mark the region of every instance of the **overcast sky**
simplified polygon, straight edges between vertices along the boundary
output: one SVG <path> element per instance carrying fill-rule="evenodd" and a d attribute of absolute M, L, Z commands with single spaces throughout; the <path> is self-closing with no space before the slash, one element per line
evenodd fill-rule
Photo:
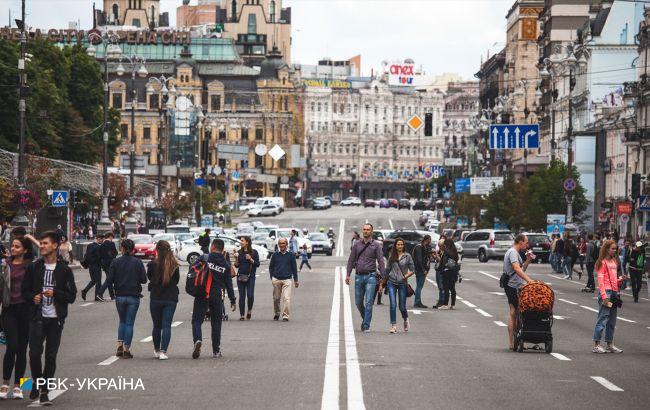
<path fill-rule="evenodd" d="M 371 68 L 379 68 L 382 60 L 399 60 L 411 58 L 429 74 L 457 72 L 470 80 L 479 67 L 481 55 L 485 56 L 489 49 L 492 53 L 503 47 L 505 40 L 505 15 L 515 0 L 284 0 L 283 7 L 292 7 L 293 33 L 293 62 L 313 64 L 319 59 L 326 56 L 335 59 L 346 59 L 357 54 L 362 54 L 362 72 L 367 75 Z M 27 25 L 42 28 L 67 28 L 69 21 L 80 21 L 82 29 L 92 26 L 92 0 L 27 0 Z M 14 19 L 20 12 L 20 0 L 0 0 L 0 27 L 9 22 L 9 9 Z M 161 0 L 161 10 L 170 12 L 170 23 L 175 24 L 175 9 L 183 0 Z M 101 8 L 104 1 L 96 0 L 97 7 Z"/>

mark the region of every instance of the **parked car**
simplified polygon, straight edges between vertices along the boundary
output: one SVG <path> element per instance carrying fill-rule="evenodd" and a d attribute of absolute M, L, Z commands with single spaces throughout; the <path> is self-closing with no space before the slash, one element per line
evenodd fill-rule
<path fill-rule="evenodd" d="M 388 199 L 380 199 L 379 202 L 379 208 L 390 208 L 390 203 Z"/>
<path fill-rule="evenodd" d="M 503 259 L 507 251 L 513 244 L 514 238 L 511 232 L 506 230 L 482 229 L 472 232 L 466 236 L 465 240 L 461 241 L 465 257 L 477 257 L 479 261 L 484 263 L 491 259 Z"/>
<path fill-rule="evenodd" d="M 155 244 L 152 236 L 147 234 L 130 234 L 127 238 L 133 240 L 135 247 L 134 252 L 135 250 L 134 256 L 145 259 L 155 259 L 157 253 L 155 249 Z"/>
<path fill-rule="evenodd" d="M 357 197 L 349 197 L 344 199 L 340 202 L 341 207 L 342 206 L 362 206 L 361 199 Z"/>
<path fill-rule="evenodd" d="M 168 242 L 173 253 L 175 254 L 176 252 L 177 245 L 179 241 L 176 236 L 180 234 L 163 233 L 159 233 L 161 234 L 157 234 L 153 235 L 152 239 L 154 244 L 161 240 L 164 240 Z"/>
<path fill-rule="evenodd" d="M 529 243 L 529 247 L 533 252 L 536 256 L 535 263 L 548 263 L 550 255 L 551 243 L 549 238 L 546 234 L 542 233 L 524 233 L 528 237 Z"/>
<path fill-rule="evenodd" d="M 417 200 L 413 206 L 412 209 L 415 210 L 425 210 L 430 209 L 430 201 L 426 200 Z"/>
<path fill-rule="evenodd" d="M 435 214 L 433 211 L 429 210 L 424 210 L 419 217 L 419 222 L 420 226 L 426 226 L 426 224 L 430 217 L 434 216 Z"/>
<path fill-rule="evenodd" d="M 397 199 L 393 198 L 389 198 L 388 200 L 391 208 L 398 208 L 399 206 L 399 201 Z"/>
<path fill-rule="evenodd" d="M 411 253 L 414 247 L 423 239 L 424 235 L 428 234 L 432 236 L 432 241 L 435 237 L 433 236 L 435 235 L 439 238 L 437 234 L 429 232 L 425 232 L 412 230 L 397 230 L 384 237 L 382 248 L 384 256 L 388 257 L 390 251 L 394 243 L 397 238 L 402 238 L 405 243 L 405 252 Z"/>
<path fill-rule="evenodd" d="M 411 204 L 409 199 L 400 199 L 398 203 L 398 208 L 399 210 L 404 209 L 410 210 L 411 208 Z"/>
<path fill-rule="evenodd" d="M 248 210 L 248 216 L 252 217 L 261 216 L 275 216 L 279 214 L 282 210 L 275 204 L 269 204 L 261 206 L 254 206 Z"/>
<path fill-rule="evenodd" d="M 310 233 L 307 238 L 311 241 L 312 247 L 312 253 L 322 253 L 328 256 L 332 256 L 333 252 L 332 244 L 331 244 L 329 239 L 326 234 L 322 233 Z"/>
<path fill-rule="evenodd" d="M 473 230 L 466 228 L 462 229 L 458 229 L 454 230 L 452 235 L 451 237 L 455 242 L 459 242 L 464 240 L 467 235 L 468 234 L 472 232 L 473 232 Z"/>
<path fill-rule="evenodd" d="M 438 228 L 440 224 L 440 221 L 438 220 L 433 216 L 429 218 L 425 224 L 425 228 L 429 231 L 433 232 L 437 232 Z"/>
<path fill-rule="evenodd" d="M 373 231 L 373 239 L 378 240 L 381 242 L 393 232 L 395 231 L 393 230 L 380 229 L 376 229 L 374 230 Z"/>
<path fill-rule="evenodd" d="M 364 208 L 369 208 L 367 207 L 373 208 L 377 205 L 376 201 L 373 199 L 366 199 L 363 204 Z"/>
<path fill-rule="evenodd" d="M 320 197 L 315 199 L 314 200 L 312 206 L 313 211 L 314 210 L 324 210 L 329 208 L 330 206 L 329 202 L 324 198 Z"/>

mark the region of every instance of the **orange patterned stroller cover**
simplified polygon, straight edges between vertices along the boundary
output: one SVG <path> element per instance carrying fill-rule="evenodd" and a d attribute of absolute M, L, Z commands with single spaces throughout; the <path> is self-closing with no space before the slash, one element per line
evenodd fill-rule
<path fill-rule="evenodd" d="M 551 288 L 545 282 L 531 282 L 522 287 L 519 297 L 519 308 L 521 312 L 552 312 L 555 296 Z"/>

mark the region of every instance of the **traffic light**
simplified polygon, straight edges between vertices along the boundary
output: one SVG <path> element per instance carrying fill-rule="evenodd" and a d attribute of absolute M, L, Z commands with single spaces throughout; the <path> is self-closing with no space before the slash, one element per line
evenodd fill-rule
<path fill-rule="evenodd" d="M 633 199 L 637 199 L 640 195 L 640 191 L 641 175 L 637 173 L 632 174 L 631 194 Z"/>
<path fill-rule="evenodd" d="M 418 171 L 420 174 L 423 173 L 423 163 L 419 163 L 418 166 Z"/>
<path fill-rule="evenodd" d="M 424 135 L 427 136 L 433 136 L 433 127 L 432 122 L 433 118 L 432 113 L 425 113 Z"/>

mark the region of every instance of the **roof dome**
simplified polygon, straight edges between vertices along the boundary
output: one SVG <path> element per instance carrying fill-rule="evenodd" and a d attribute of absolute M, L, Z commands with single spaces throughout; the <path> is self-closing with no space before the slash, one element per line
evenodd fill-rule
<path fill-rule="evenodd" d="M 266 57 L 262 62 L 260 68 L 260 79 L 278 79 L 278 71 L 284 68 L 290 68 L 287 64 L 282 58 L 282 54 L 275 45 Z"/>

